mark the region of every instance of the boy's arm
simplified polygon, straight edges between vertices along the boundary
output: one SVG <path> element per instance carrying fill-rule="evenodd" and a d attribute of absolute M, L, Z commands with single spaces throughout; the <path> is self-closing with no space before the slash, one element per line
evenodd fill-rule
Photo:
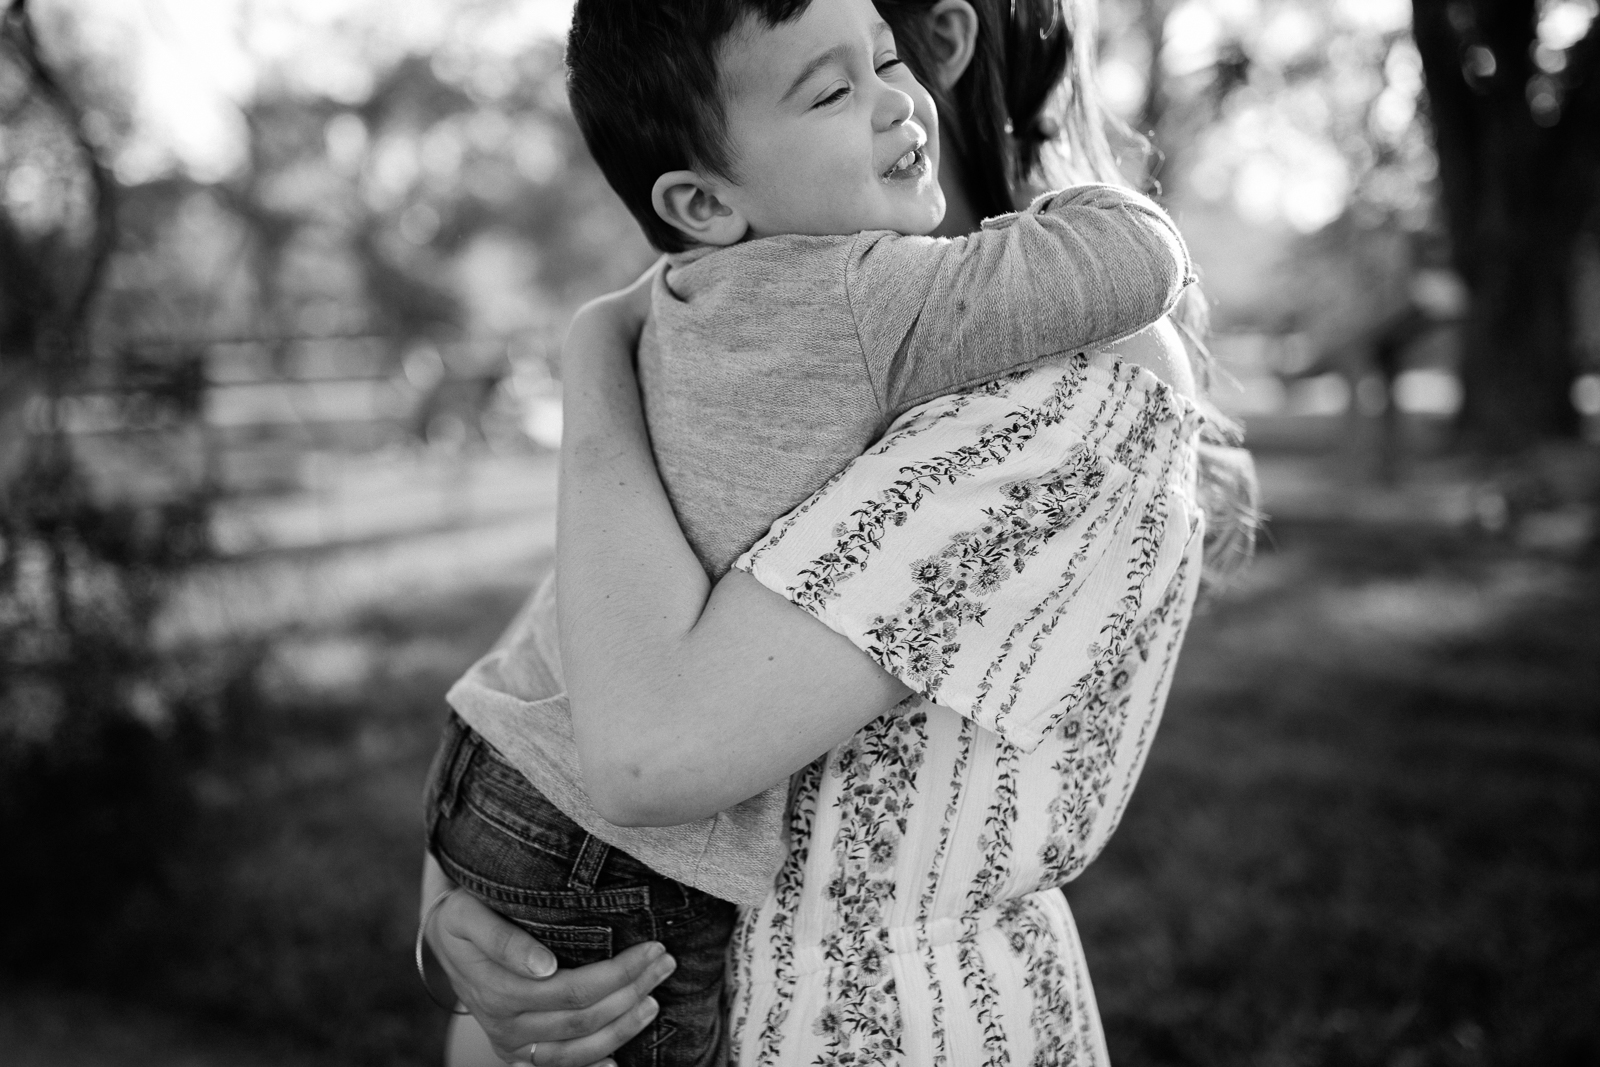
<path fill-rule="evenodd" d="M 1131 336 L 1170 312 L 1194 273 L 1187 249 L 1172 220 L 1145 196 L 1111 185 L 1084 185 L 1041 196 L 1025 211 L 985 221 L 979 233 L 949 241 L 872 233 L 859 239 L 847 269 L 847 290 L 869 373 L 885 411 L 896 414 L 924 400 L 988 380 L 1044 356 L 1100 348 Z"/>

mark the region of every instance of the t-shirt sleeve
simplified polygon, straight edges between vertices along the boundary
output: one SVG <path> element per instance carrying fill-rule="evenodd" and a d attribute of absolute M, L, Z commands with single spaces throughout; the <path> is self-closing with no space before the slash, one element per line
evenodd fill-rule
<path fill-rule="evenodd" d="M 1193 601 L 1203 524 L 1194 494 L 1194 451 L 1200 415 L 1149 372 L 1100 355 L 1048 359 L 1018 376 L 931 402 L 904 415 L 880 442 L 773 528 L 736 565 L 846 637 L 917 693 L 1032 751 L 1075 708 L 1107 692 L 1126 691 L 1156 632 L 1180 633 Z"/>
<path fill-rule="evenodd" d="M 897 414 L 918 402 L 994 378 L 1042 356 L 1094 349 L 1134 334 L 1169 312 L 1194 274 L 1187 249 L 1173 221 L 1150 200 L 1132 191 L 1109 185 L 1082 185 L 1043 195 L 1024 211 L 986 220 L 978 233 L 950 240 L 872 232 L 857 237 L 846 268 L 847 293 L 873 387 L 884 410 Z"/>

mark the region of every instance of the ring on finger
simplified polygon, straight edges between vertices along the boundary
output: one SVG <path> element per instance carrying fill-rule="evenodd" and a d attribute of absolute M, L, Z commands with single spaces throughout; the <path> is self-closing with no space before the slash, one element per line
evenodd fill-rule
<path fill-rule="evenodd" d="M 535 1067 L 535 1057 L 538 1046 L 538 1042 L 530 1042 L 525 1055 L 520 1061 L 528 1067 Z"/>

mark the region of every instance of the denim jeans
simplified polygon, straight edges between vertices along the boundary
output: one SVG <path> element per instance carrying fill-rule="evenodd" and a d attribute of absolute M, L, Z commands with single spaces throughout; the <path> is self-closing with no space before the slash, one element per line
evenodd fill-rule
<path fill-rule="evenodd" d="M 654 1022 L 614 1054 L 620 1067 L 719 1067 L 723 1063 L 725 956 L 736 918 L 736 906 L 659 874 L 629 855 L 594 838 L 561 812 L 484 740 L 451 713 L 425 790 L 428 847 L 446 873 L 458 884 L 541 941 L 566 969 L 606 959 L 631 945 L 652 940 L 664 944 L 678 967 L 653 993 L 661 1008 Z"/>

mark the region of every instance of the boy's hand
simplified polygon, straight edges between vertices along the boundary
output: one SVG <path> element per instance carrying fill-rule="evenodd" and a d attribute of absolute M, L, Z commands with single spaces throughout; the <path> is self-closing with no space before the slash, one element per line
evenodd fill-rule
<path fill-rule="evenodd" d="M 632 327 L 632 332 L 636 335 L 642 329 L 651 309 L 652 291 L 656 278 L 664 272 L 668 261 L 664 254 L 656 260 L 633 284 L 611 295 L 620 299 L 622 306 L 619 310 L 619 321 Z"/>
<path fill-rule="evenodd" d="M 1109 347 L 1109 351 L 1126 361 L 1144 367 L 1180 395 L 1192 399 L 1199 395 L 1190 361 L 1179 332 L 1170 317 L 1165 317 L 1144 330 Z"/>
<path fill-rule="evenodd" d="M 487 1035 L 496 1055 L 509 1064 L 528 1063 L 529 1045 L 537 1043 L 537 1067 L 585 1067 L 599 1063 L 652 1022 L 659 1008 L 649 994 L 676 966 L 659 943 L 637 944 L 612 959 L 572 970 L 557 970 L 554 957 L 536 940 L 465 892 L 454 893 L 437 908 L 424 935 L 458 995 Z M 430 857 L 424 884 L 449 886 Z"/>

